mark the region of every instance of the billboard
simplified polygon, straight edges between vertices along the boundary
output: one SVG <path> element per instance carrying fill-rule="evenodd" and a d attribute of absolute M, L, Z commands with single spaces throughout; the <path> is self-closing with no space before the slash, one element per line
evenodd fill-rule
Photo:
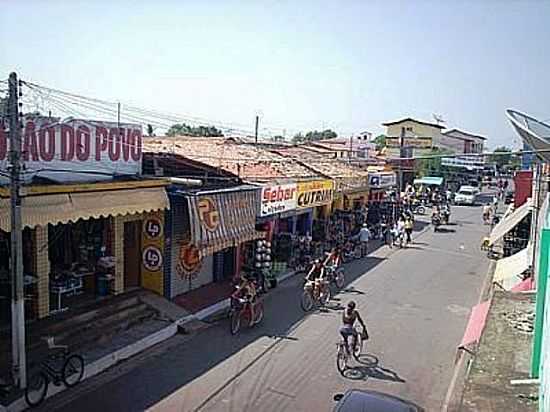
<path fill-rule="evenodd" d="M 47 178 L 59 182 L 72 182 L 110 179 L 116 175 L 141 175 L 142 151 L 142 132 L 141 125 L 76 119 L 72 119 L 62 122 L 46 117 L 24 119 L 21 133 L 22 149 L 22 159 L 24 163 L 23 180 L 29 182 L 35 177 Z M 9 160 L 9 131 L 0 126 L 0 172 L 8 172 Z M 0 179 L 5 179 L 0 174 Z"/>

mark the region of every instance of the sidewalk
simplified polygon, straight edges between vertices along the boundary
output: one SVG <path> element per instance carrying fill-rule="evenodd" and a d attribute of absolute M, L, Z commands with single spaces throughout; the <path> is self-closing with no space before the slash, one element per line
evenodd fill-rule
<path fill-rule="evenodd" d="M 85 368 L 83 381 L 92 377 L 110 368 L 120 362 L 148 349 L 157 344 L 170 338 L 180 331 L 193 332 L 201 328 L 201 321 L 211 316 L 227 310 L 230 304 L 230 300 L 221 295 L 221 300 L 205 308 L 200 302 L 196 296 L 189 300 L 183 305 L 177 305 L 151 293 L 144 299 L 148 305 L 155 308 L 159 312 L 160 316 L 114 336 L 108 342 L 94 341 L 84 350 L 79 352 L 85 358 Z M 23 393 L 15 393 L 12 397 L 0 400 L 0 412 L 19 412 L 27 408 Z M 47 397 L 50 397 L 66 389 L 63 385 L 59 386 L 49 385 Z M 288 272 L 278 278 L 279 282 L 286 280 L 294 275 L 294 272 Z M 214 293 L 220 294 L 223 287 L 217 289 Z M 201 296 L 209 291 L 200 291 Z"/>

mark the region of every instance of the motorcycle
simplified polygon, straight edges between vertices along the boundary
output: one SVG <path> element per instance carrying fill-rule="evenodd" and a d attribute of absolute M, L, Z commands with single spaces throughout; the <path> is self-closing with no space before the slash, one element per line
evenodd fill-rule
<path fill-rule="evenodd" d="M 360 244 L 357 240 L 353 240 L 349 239 L 346 243 L 343 248 L 342 253 L 342 259 L 344 263 L 348 263 L 356 259 L 361 259 L 361 251 Z"/>
<path fill-rule="evenodd" d="M 343 266 L 337 266 L 332 264 L 330 265 L 325 265 L 326 278 L 329 283 L 334 283 L 338 289 L 343 289 L 345 282 L 345 274 Z"/>
<path fill-rule="evenodd" d="M 404 247 L 405 239 L 405 234 L 404 230 L 400 230 L 394 229 L 393 232 L 393 244 L 399 246 L 399 248 L 403 248 Z"/>
<path fill-rule="evenodd" d="M 439 229 L 440 224 L 441 226 L 441 216 L 438 214 L 434 214 L 432 217 L 431 222 L 434 228 L 434 232 L 437 232 Z"/>

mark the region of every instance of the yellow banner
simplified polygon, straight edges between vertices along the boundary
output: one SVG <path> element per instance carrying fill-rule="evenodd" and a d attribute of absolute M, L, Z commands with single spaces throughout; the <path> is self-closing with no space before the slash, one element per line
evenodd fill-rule
<path fill-rule="evenodd" d="M 298 183 L 297 208 L 308 208 L 325 205 L 331 203 L 333 199 L 334 183 L 332 180 L 322 180 L 318 181 L 314 181 Z"/>

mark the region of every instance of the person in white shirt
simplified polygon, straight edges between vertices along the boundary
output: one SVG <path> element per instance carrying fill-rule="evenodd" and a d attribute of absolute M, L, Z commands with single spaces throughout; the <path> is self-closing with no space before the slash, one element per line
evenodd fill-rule
<path fill-rule="evenodd" d="M 370 231 L 368 228 L 367 224 L 365 223 L 360 230 L 359 235 L 359 239 L 361 243 L 361 255 L 365 257 L 368 252 L 368 243 L 370 239 L 371 235 Z"/>

